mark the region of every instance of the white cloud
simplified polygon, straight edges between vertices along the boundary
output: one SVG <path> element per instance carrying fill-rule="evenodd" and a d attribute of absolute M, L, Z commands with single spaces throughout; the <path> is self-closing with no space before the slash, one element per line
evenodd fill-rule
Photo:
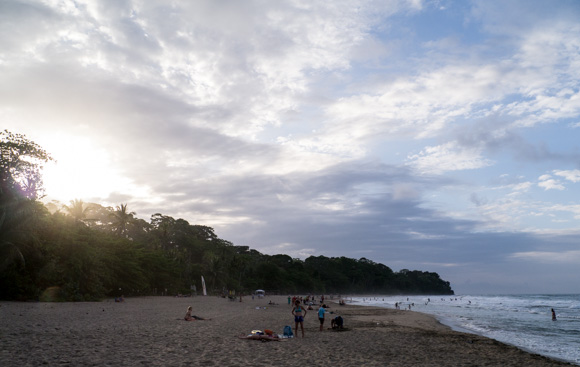
<path fill-rule="evenodd" d="M 565 188 L 561 183 L 560 181 L 553 179 L 550 175 L 546 174 L 545 174 L 539 177 L 539 179 L 538 186 L 547 190 L 555 189 L 558 190 L 565 190 Z"/>
<path fill-rule="evenodd" d="M 427 240 L 432 240 L 443 239 L 447 237 L 448 236 L 440 235 L 430 234 L 413 231 L 409 231 L 405 233 L 412 238 L 416 239 Z"/>
<path fill-rule="evenodd" d="M 533 186 L 535 184 L 529 181 L 524 182 L 511 183 L 507 184 L 498 186 L 492 188 L 494 191 L 507 189 L 512 191 L 511 195 L 512 194 L 518 194 L 526 192 L 528 192 Z M 510 176 L 508 175 L 500 175 L 501 178 L 507 178 Z"/>
<path fill-rule="evenodd" d="M 518 124 L 524 126 L 532 126 L 537 123 L 545 123 L 564 118 L 576 118 L 580 112 L 580 100 L 577 88 L 570 88 L 578 83 L 578 76 L 580 72 L 580 41 L 577 36 L 580 31 L 580 25 L 561 22 L 535 29 L 522 34 L 523 39 L 518 51 L 514 56 L 513 61 L 520 76 L 513 76 L 519 80 L 520 85 L 518 92 L 527 98 L 512 103 L 506 107 L 506 113 L 515 116 L 519 116 Z"/>
<path fill-rule="evenodd" d="M 555 170 L 554 173 L 555 175 L 563 177 L 566 179 L 575 183 L 580 181 L 580 170 L 575 169 L 577 170 Z"/>
<path fill-rule="evenodd" d="M 446 59 L 442 67 L 432 67 L 438 64 L 429 58 L 416 61 L 416 70 L 422 70 L 416 75 L 404 75 L 381 82 L 370 80 L 358 88 L 363 90 L 337 100 L 325 109 L 327 123 L 324 133 L 328 139 L 363 146 L 377 139 L 395 140 L 409 138 L 420 139 L 440 136 L 448 131 L 448 127 L 457 121 L 482 117 L 503 117 L 506 121 L 496 128 L 496 138 L 504 136 L 507 130 L 523 126 L 531 127 L 538 123 L 545 123 L 578 116 L 580 112 L 580 92 L 570 87 L 579 84 L 576 75 L 580 75 L 580 43 L 577 36 L 580 32 L 580 26 L 575 25 L 570 33 L 568 23 L 548 28 L 540 28 L 531 35 L 523 34 L 520 42 L 511 53 L 500 59 L 487 59 L 480 57 L 468 59 Z M 541 56 L 549 54 L 544 61 Z"/>
<path fill-rule="evenodd" d="M 528 181 L 529 182 L 524 182 L 512 185 L 512 190 L 515 191 L 527 191 L 532 187 L 533 183 Z"/>
<path fill-rule="evenodd" d="M 537 251 L 532 251 L 528 252 L 520 252 L 512 254 L 510 257 L 517 259 L 528 260 L 544 263 L 569 263 L 574 264 L 580 263 L 580 251 L 565 251 L 559 252 Z"/>
<path fill-rule="evenodd" d="M 576 204 L 554 204 L 546 208 L 546 211 L 560 212 L 569 213 L 573 215 L 575 219 L 580 219 L 580 205 Z"/>
<path fill-rule="evenodd" d="M 545 175 L 541 175 L 538 179 L 542 181 L 544 180 L 548 180 L 552 178 L 551 177 L 549 174 L 543 174 Z"/>
<path fill-rule="evenodd" d="M 443 145 L 427 147 L 419 153 L 414 155 L 407 156 L 407 163 L 421 174 L 441 174 L 448 171 L 467 170 L 480 168 L 492 165 L 493 161 L 486 159 L 481 156 L 482 152 L 480 148 L 472 148 L 460 147 L 453 143 L 448 143 Z"/>
<path fill-rule="evenodd" d="M 546 190 L 556 189 L 559 190 L 565 190 L 565 188 L 559 181 L 552 179 L 548 179 L 546 180 L 538 182 L 538 186 L 543 188 Z"/>
<path fill-rule="evenodd" d="M 389 139 L 400 137 L 423 138 L 437 135 L 444 128 L 458 117 L 470 116 L 473 112 L 474 104 L 480 104 L 502 97 L 502 71 L 494 66 L 463 64 L 465 65 L 454 65 L 423 73 L 416 77 L 404 77 L 378 86 L 373 94 L 363 93 L 339 99 L 325 110 L 329 120 L 332 124 L 327 130 L 328 134 L 339 135 L 346 132 L 357 141 L 379 136 Z"/>

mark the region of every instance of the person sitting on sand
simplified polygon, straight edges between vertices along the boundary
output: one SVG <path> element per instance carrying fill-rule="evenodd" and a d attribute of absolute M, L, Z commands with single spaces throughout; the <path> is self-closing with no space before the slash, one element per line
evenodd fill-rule
<path fill-rule="evenodd" d="M 294 315 L 295 327 L 295 334 L 298 335 L 298 325 L 300 324 L 302 335 L 303 338 L 304 336 L 304 326 L 303 328 L 304 316 L 305 318 L 307 312 L 306 309 L 301 307 L 300 305 L 300 301 L 296 300 L 295 305 L 292 310 L 292 314 Z"/>
<path fill-rule="evenodd" d="M 343 329 L 343 319 L 341 316 L 337 316 L 331 320 L 331 325 L 332 329 Z"/>
<path fill-rule="evenodd" d="M 191 315 L 192 311 L 192 306 L 189 306 L 187 309 L 186 316 L 185 314 L 184 320 L 187 321 L 204 320 L 206 319 L 193 315 Z"/>

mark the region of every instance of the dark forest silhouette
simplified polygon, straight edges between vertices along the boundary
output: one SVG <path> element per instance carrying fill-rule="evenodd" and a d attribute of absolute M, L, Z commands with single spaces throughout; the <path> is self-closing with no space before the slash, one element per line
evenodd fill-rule
<path fill-rule="evenodd" d="M 87 301 L 122 295 L 189 294 L 194 284 L 199 290 L 201 275 L 205 277 L 210 293 L 217 294 L 233 290 L 243 293 L 262 288 L 272 293 L 289 294 L 302 293 L 453 294 L 449 282 L 442 280 L 437 273 L 405 270 L 394 272 L 388 267 L 365 258 L 355 259 L 340 257 L 311 256 L 305 260 L 296 259 L 284 254 L 274 255 L 263 254 L 247 246 L 237 246 L 226 240 L 219 238 L 211 227 L 196 225 L 158 213 L 152 216 L 149 222 L 134 216 L 125 203 L 113 208 L 73 199 L 68 205 L 44 204 L 39 200 L 43 194 L 41 171 L 43 164 L 51 160 L 51 156 L 39 146 L 22 135 L 5 131 L 0 133 L 1 162 L 0 167 L 0 298 L 12 300 L 52 300 Z"/>

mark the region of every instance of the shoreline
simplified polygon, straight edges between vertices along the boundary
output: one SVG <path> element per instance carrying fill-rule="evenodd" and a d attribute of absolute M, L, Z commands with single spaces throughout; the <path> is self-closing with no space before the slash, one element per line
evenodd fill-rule
<path fill-rule="evenodd" d="M 456 325 L 451 321 L 445 322 L 445 318 L 419 311 L 411 310 L 397 310 L 375 306 L 364 305 L 356 301 L 350 301 L 348 304 L 354 307 L 371 308 L 376 308 L 380 310 L 391 310 L 401 312 L 408 312 L 422 315 L 434 319 L 437 323 L 436 327 L 442 327 L 452 332 L 463 334 L 473 335 L 484 339 L 488 339 L 500 344 L 502 344 L 508 347 L 512 347 L 534 356 L 539 356 L 548 360 L 552 360 L 559 363 L 563 363 L 563 365 L 575 366 L 577 365 L 564 359 L 550 356 L 545 356 L 535 352 L 534 351 L 517 345 L 501 341 L 485 336 L 483 334 Z M 417 327 L 421 328 L 421 323 L 414 325 L 418 320 L 412 317 L 411 318 L 411 323 L 403 325 L 406 327 Z"/>
<path fill-rule="evenodd" d="M 540 355 L 561 362 L 568 363 L 574 366 L 580 366 L 580 361 L 574 351 L 577 346 L 571 345 L 569 340 L 562 340 L 562 344 L 553 341 L 554 337 L 543 336 L 536 334 L 532 331 L 528 337 L 527 330 L 523 330 L 518 334 L 518 338 L 510 338 L 500 333 L 496 336 L 490 335 L 495 333 L 487 333 L 483 330 L 472 329 L 461 325 L 461 318 L 472 320 L 481 319 L 474 324 L 480 326 L 489 325 L 496 332 L 502 328 L 502 323 L 492 320 L 487 324 L 480 320 L 486 320 L 486 315 L 480 318 L 481 315 L 464 313 L 453 311 L 453 316 L 449 314 L 449 310 L 442 311 L 442 305 L 445 304 L 444 309 L 448 303 L 438 303 L 438 296 L 430 295 L 429 306 L 433 298 L 435 306 L 435 311 L 430 307 L 423 307 L 423 302 L 427 301 L 427 295 L 419 295 L 415 296 L 409 296 L 412 300 L 407 299 L 407 303 L 411 302 L 415 302 L 412 312 L 423 313 L 435 318 L 442 324 L 457 332 L 475 335 L 491 339 L 504 344 L 518 348 L 528 353 Z M 394 309 L 394 303 L 399 297 L 403 305 L 406 295 L 400 296 L 385 296 L 380 303 L 381 294 L 377 297 L 374 295 L 366 296 L 352 296 L 359 300 L 353 300 L 352 304 L 382 307 Z M 469 298 L 475 296 L 469 295 L 461 295 L 454 299 L 456 301 L 465 297 Z M 537 307 L 534 302 L 530 301 L 531 308 Z M 546 344 L 535 344 L 544 342 L 541 338 L 546 338 Z M 567 326 L 567 330 L 575 330 L 574 327 Z M 488 297 L 487 295 L 480 296 L 476 295 L 475 298 Z M 542 322 L 546 320 L 539 320 L 535 319 L 534 322 Z M 367 301 L 360 301 L 360 298 L 367 298 Z M 542 314 L 538 312 L 529 312 L 532 314 Z M 503 295 L 492 295 L 495 297 L 502 297 Z M 512 297 L 512 295 L 504 295 L 507 297 Z M 519 298 L 522 295 L 514 295 Z M 538 295 L 534 295 L 534 301 Z M 445 301 L 442 297 L 440 301 Z M 459 319 L 456 315 L 461 315 Z M 514 312 L 518 312 L 517 308 Z"/>
<path fill-rule="evenodd" d="M 323 332 L 319 332 L 319 323 L 316 310 L 308 311 L 305 320 L 305 338 L 297 337 L 280 342 L 264 342 L 238 339 L 239 334 L 247 334 L 254 330 L 270 329 L 281 334 L 285 325 L 294 325 L 290 307 L 285 296 L 275 296 L 252 300 L 250 296 L 245 296 L 242 302 L 211 296 L 188 297 L 150 297 L 128 298 L 122 304 L 109 300 L 98 302 L 60 303 L 0 302 L 0 364 L 4 366 L 39 365 L 65 365 L 86 366 L 122 365 L 169 366 L 194 365 L 210 366 L 285 365 L 306 364 L 318 366 L 467 366 L 573 366 L 573 364 L 538 355 L 476 334 L 454 331 L 431 315 L 410 311 L 396 310 L 348 303 L 344 307 L 329 301 L 331 316 L 340 315 L 345 319 L 346 332 L 329 331 L 330 321 L 326 319 Z M 193 306 L 193 314 L 212 320 L 187 322 L 183 318 L 188 305 Z M 267 305 L 271 299 L 277 305 Z"/>
<path fill-rule="evenodd" d="M 496 339 L 492 338 L 486 336 L 481 333 L 454 325 L 450 320 L 448 325 L 447 323 L 441 320 L 443 319 L 431 314 L 424 313 L 427 315 L 433 317 L 439 321 L 443 325 L 449 328 L 453 331 L 462 333 L 471 334 L 494 340 L 500 343 L 506 344 L 506 345 L 515 347 L 527 353 L 532 354 L 543 355 L 536 352 L 530 349 L 513 344 L 508 342 L 500 341 Z M 543 356 L 545 357 L 559 362 L 568 363 L 573 366 L 577 365 L 564 359 L 551 356 Z M 411 311 L 415 312 L 422 313 L 420 311 Z"/>

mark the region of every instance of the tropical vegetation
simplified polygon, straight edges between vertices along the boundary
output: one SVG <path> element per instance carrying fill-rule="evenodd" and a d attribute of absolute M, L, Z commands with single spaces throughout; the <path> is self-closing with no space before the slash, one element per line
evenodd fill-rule
<path fill-rule="evenodd" d="M 53 158 L 39 146 L 22 135 L 5 131 L 0 134 L 0 298 L 10 300 L 55 300 L 84 301 L 116 296 L 175 294 L 189 294 L 200 291 L 200 280 L 203 275 L 210 293 L 223 294 L 232 291 L 246 293 L 259 288 L 282 294 L 322 293 L 441 294 L 453 294 L 449 282 L 442 280 L 437 273 L 405 270 L 394 272 L 387 266 L 364 258 L 358 260 L 344 257 L 311 256 L 303 261 L 283 254 L 267 255 L 246 246 L 237 246 L 219 237 L 211 227 L 194 224 L 159 213 L 152 215 L 149 221 L 137 218 L 125 203 L 111 208 L 74 199 L 67 206 L 56 203 L 43 204 L 42 166 Z"/>

